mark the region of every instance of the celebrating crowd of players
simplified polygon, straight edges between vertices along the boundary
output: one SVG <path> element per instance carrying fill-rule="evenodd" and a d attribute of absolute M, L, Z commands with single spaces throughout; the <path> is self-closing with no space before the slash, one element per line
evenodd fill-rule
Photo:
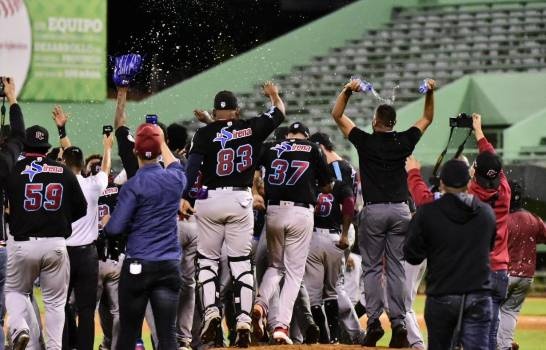
<path fill-rule="evenodd" d="M 37 125 L 25 129 L 22 112 L 16 100 L 14 82 L 3 77 L 10 112 L 10 132 L 2 141 L 0 172 L 7 224 L 1 226 L 5 240 L 0 250 L 0 274 L 9 321 L 9 338 L 13 349 L 92 349 L 95 337 L 95 310 L 97 306 L 104 336 L 99 348 L 127 350 L 141 347 L 143 320 L 148 321 L 155 349 L 178 350 L 225 345 L 222 318 L 227 322 L 229 346 L 247 347 L 252 343 L 292 344 L 306 343 L 375 345 L 385 333 L 379 318 L 386 311 L 392 327 L 390 347 L 426 349 L 412 306 L 423 272 L 427 269 L 427 301 L 425 315 L 428 331 L 428 349 L 450 349 L 461 344 L 466 349 L 511 349 L 516 318 L 534 273 L 535 244 L 546 240 L 546 228 L 541 220 L 521 208 L 522 189 L 516 182 L 510 187 L 497 154 L 481 130 L 481 116 L 473 114 L 473 127 L 480 153 L 472 166 L 460 159 L 447 161 L 441 173 L 439 192 L 431 192 L 421 176 L 418 163 L 410 154 L 433 120 L 435 81 L 428 80 L 423 116 L 407 131 L 395 132 L 396 112 L 390 104 L 377 106 L 372 122 L 373 134 L 360 129 L 343 113 L 352 93 L 360 90 L 360 80 L 351 80 L 342 90 L 331 113 L 334 120 L 358 152 L 360 174 L 339 155 L 327 133 L 312 134 L 302 121 L 281 128 L 286 109 L 275 84 L 267 81 L 262 87 L 272 106 L 259 117 L 241 120 L 237 97 L 227 90 L 216 94 L 212 116 L 201 109 L 194 112 L 203 125 L 188 144 L 186 130 L 175 123 L 166 128 L 152 115 L 131 134 L 125 112 L 128 86 L 140 67 L 140 56 L 128 54 L 117 59 L 113 78 L 118 88 L 114 127 L 103 131 L 104 154 L 85 157 L 82 149 L 70 143 L 68 118 L 60 106 L 53 108 L 53 120 L 59 131 L 60 147 L 52 150 L 47 129 Z M 114 178 L 110 168 L 114 135 L 124 170 Z M 46 312 L 43 328 L 32 292 L 39 283 Z M 360 328 L 359 317 L 367 315 L 366 331 Z"/>

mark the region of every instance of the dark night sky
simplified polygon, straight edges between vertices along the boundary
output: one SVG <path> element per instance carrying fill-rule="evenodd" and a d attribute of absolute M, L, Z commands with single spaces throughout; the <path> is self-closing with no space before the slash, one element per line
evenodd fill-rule
<path fill-rule="evenodd" d="M 128 52 L 138 52 L 145 56 L 145 64 L 143 72 L 139 75 L 130 97 L 138 98 L 163 89 L 272 39 L 328 13 L 354 0 L 180 0 L 109 0 L 108 5 L 108 54 L 112 56 Z M 109 78 L 109 96 L 113 95 L 113 86 Z"/>

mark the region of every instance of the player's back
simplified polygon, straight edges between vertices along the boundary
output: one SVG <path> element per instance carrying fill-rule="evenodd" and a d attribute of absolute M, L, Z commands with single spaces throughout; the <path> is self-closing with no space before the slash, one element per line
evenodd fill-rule
<path fill-rule="evenodd" d="M 331 177 L 323 156 L 317 145 L 306 140 L 298 139 L 288 139 L 283 141 L 275 143 L 263 152 L 263 157 L 259 163 L 265 167 L 265 180 L 266 196 L 268 201 L 277 200 L 290 201 L 311 204 L 316 203 L 317 187 L 327 185 Z"/>
<path fill-rule="evenodd" d="M 355 197 L 354 184 L 356 172 L 352 166 L 346 160 L 338 160 L 329 164 L 330 170 L 334 176 L 335 180 L 334 186 L 331 193 L 319 193 L 315 210 L 315 227 L 319 228 L 340 229 L 342 222 L 342 215 L 341 206 L 344 200 L 349 197 Z"/>
<path fill-rule="evenodd" d="M 203 163 L 201 170 L 203 177 L 203 185 L 210 188 L 225 187 L 252 187 L 253 174 L 260 151 L 263 142 L 268 136 L 284 119 L 283 113 L 276 107 L 272 108 L 260 116 L 246 120 L 241 119 L 225 120 L 218 120 L 197 130 L 192 140 L 192 146 L 189 154 L 199 154 L 203 156 Z"/>
<path fill-rule="evenodd" d="M 10 211 L 11 215 L 10 230 L 14 236 L 61 237 L 68 237 L 71 233 L 71 223 L 85 215 L 87 204 L 75 175 L 65 166 L 44 156 L 39 155 L 23 157 L 17 162 L 8 179 L 7 191 L 10 204 Z"/>

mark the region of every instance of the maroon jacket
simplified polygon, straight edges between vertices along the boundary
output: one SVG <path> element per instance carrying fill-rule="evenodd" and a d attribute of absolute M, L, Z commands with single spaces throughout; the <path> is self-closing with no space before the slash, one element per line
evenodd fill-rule
<path fill-rule="evenodd" d="M 511 191 L 506 177 L 503 171 L 500 172 L 500 184 L 498 189 L 485 189 L 478 184 L 474 179 L 470 182 L 469 189 L 469 193 L 476 195 L 480 200 L 492 204 L 496 216 L 497 232 L 494 248 L 490 255 L 491 271 L 507 270 L 509 261 L 508 248 L 508 227 L 507 222 L 509 211 L 511 195 Z M 418 169 L 413 169 L 408 172 L 408 187 L 416 206 L 419 206 L 434 201 L 434 194 L 427 187 Z M 481 138 L 478 143 L 479 152 L 490 152 L 495 153 L 493 146 L 488 142 L 486 138 Z M 491 203 L 491 197 L 497 196 L 495 202 Z"/>
<path fill-rule="evenodd" d="M 511 276 L 522 277 L 533 277 L 536 269 L 536 245 L 540 243 L 546 243 L 546 225 L 539 217 L 525 210 L 519 210 L 509 214 L 508 221 L 508 234 L 509 238 L 508 245 L 508 249 L 510 258 L 509 273 Z"/>

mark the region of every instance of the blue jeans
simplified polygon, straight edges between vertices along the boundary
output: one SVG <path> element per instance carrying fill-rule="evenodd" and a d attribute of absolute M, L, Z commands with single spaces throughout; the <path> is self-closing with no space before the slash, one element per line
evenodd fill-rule
<path fill-rule="evenodd" d="M 169 350 L 178 348 L 176 337 L 176 321 L 177 309 L 181 284 L 179 261 L 145 261 L 128 258 L 124 260 L 120 276 L 119 291 L 120 330 L 118 340 L 117 350 L 134 350 L 136 341 L 141 331 L 147 304 L 150 302 L 152 309 L 159 342 L 159 350 Z M 130 264 L 134 262 L 139 262 L 142 270 L 130 272 Z"/>
<path fill-rule="evenodd" d="M 506 300 L 508 290 L 509 278 L 506 270 L 501 270 L 497 271 L 492 271 L 490 278 L 491 282 L 492 310 L 492 315 L 491 326 L 489 334 L 489 350 L 496 350 L 497 340 L 497 335 L 499 324 L 499 312 L 501 304 Z"/>
<path fill-rule="evenodd" d="M 5 307 L 5 299 L 4 288 L 6 277 L 7 248 L 0 245 L 0 328 L 0 350 L 4 350 L 4 342 L 5 342 L 3 329 L 4 325 Z"/>
<path fill-rule="evenodd" d="M 427 296 L 425 307 L 425 320 L 428 332 L 428 350 L 445 350 L 450 349 L 454 331 L 456 327 L 461 305 L 462 295 L 446 295 L 442 296 Z M 475 293 L 467 294 L 464 309 L 460 337 L 460 341 L 465 349 L 481 350 L 485 350 L 489 349 L 489 340 L 488 336 L 491 322 L 491 295 L 487 292 Z"/>

